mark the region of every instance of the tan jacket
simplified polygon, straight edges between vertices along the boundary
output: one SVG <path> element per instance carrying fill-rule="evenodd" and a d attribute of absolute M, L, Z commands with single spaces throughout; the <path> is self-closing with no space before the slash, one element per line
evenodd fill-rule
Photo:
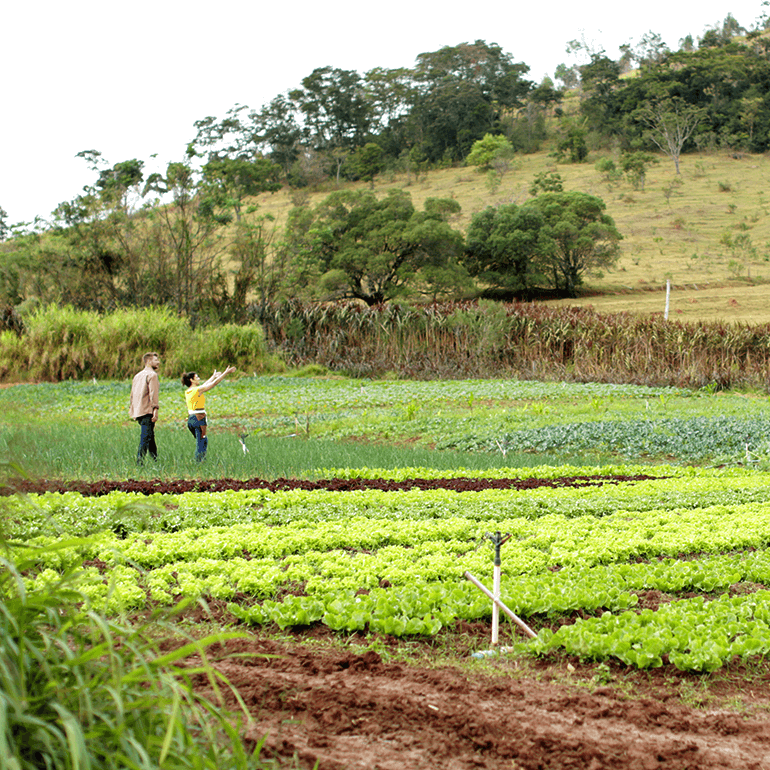
<path fill-rule="evenodd" d="M 157 372 L 150 367 L 144 367 L 133 379 L 129 403 L 129 418 L 136 419 L 147 414 L 151 414 L 155 408 L 159 408 L 159 380 Z"/>

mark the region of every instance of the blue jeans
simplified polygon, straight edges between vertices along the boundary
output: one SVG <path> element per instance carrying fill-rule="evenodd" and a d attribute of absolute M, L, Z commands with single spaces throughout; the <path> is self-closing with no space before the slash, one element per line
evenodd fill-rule
<path fill-rule="evenodd" d="M 199 462 L 205 458 L 208 440 L 206 434 L 207 421 L 205 416 L 200 418 L 196 414 L 189 415 L 187 426 L 192 435 L 196 438 L 197 445 L 195 458 Z"/>
<path fill-rule="evenodd" d="M 152 420 L 152 414 L 146 414 L 136 419 L 140 427 L 140 439 L 137 457 L 137 464 L 142 465 L 145 457 L 148 451 L 153 460 L 157 460 L 158 455 L 154 432 L 155 423 Z"/>

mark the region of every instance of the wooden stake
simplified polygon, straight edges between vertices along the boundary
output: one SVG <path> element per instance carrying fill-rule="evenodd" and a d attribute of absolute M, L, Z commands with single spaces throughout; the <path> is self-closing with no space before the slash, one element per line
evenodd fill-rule
<path fill-rule="evenodd" d="M 467 571 L 466 571 L 463 576 L 472 583 L 487 596 L 515 623 L 531 638 L 536 638 L 537 634 L 522 620 L 517 616 L 500 600 L 499 595 L 496 599 L 494 594 L 487 589 L 483 584 Z"/>

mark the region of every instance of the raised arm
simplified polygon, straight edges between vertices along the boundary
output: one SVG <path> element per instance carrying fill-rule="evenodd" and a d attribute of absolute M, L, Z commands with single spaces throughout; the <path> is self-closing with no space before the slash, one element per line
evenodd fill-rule
<path fill-rule="evenodd" d="M 234 366 L 229 366 L 222 372 L 215 370 L 213 374 L 203 383 L 199 386 L 198 391 L 202 393 L 208 391 L 220 382 L 230 373 L 231 373 L 237 370 Z"/>

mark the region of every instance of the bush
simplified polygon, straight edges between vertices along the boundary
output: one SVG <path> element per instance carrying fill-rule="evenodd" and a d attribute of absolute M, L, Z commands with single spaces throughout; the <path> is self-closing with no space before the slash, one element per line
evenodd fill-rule
<path fill-rule="evenodd" d="M 143 352 L 157 351 L 161 357 L 163 370 L 175 376 L 185 370 L 207 370 L 231 364 L 248 373 L 267 373 L 284 370 L 283 363 L 267 354 L 262 327 L 259 323 L 192 328 L 188 322 L 165 308 L 129 309 L 103 315 L 93 312 L 52 305 L 34 311 L 27 319 L 25 333 L 20 336 L 11 331 L 0 331 L 0 379 L 16 381 L 58 381 L 83 378 L 122 379 L 132 376 L 141 366 Z"/>

